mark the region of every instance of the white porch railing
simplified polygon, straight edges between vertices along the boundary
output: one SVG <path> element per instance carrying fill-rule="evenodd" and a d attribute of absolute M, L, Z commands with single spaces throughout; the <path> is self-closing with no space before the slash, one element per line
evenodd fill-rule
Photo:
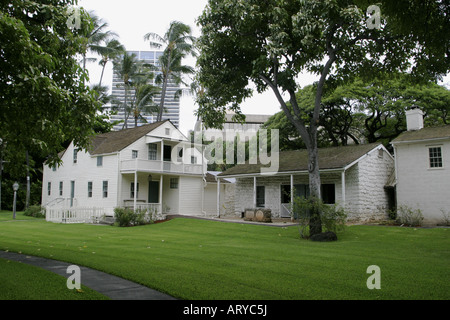
<path fill-rule="evenodd" d="M 202 164 L 192 164 L 174 163 L 170 161 L 147 160 L 141 159 L 134 159 L 132 160 L 127 160 L 121 161 L 121 171 L 140 171 L 153 172 L 176 173 L 202 174 Z"/>
<path fill-rule="evenodd" d="M 102 208 L 73 207 L 71 208 L 53 208 L 49 207 L 51 208 L 46 208 L 46 220 L 51 222 L 62 223 L 97 223 L 104 215 L 104 209 Z"/>
<path fill-rule="evenodd" d="M 163 213 L 162 212 L 162 207 L 160 203 L 144 203 L 137 201 L 136 205 L 136 209 L 141 210 L 148 210 L 157 214 Z M 125 208 L 130 209 L 134 209 L 134 201 L 132 200 L 124 200 Z"/>

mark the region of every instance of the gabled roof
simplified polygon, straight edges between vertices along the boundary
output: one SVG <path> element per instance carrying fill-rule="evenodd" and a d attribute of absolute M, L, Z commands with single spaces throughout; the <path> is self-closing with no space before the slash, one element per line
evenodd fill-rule
<path fill-rule="evenodd" d="M 325 148 L 321 148 L 318 150 L 319 156 L 319 167 L 321 171 L 324 170 L 343 169 L 350 165 L 371 151 L 381 146 L 381 143 L 371 143 L 373 144 L 368 144 L 345 146 Z M 308 153 L 306 149 L 300 150 L 279 152 L 279 164 L 277 173 L 290 172 L 308 172 Z M 263 165 L 259 163 L 257 164 L 240 164 L 233 167 L 218 175 L 224 177 L 229 176 L 253 174 L 261 174 L 261 167 L 270 167 L 270 165 Z"/>
<path fill-rule="evenodd" d="M 430 140 L 450 138 L 450 125 L 446 125 L 444 126 L 432 127 L 428 127 L 417 130 L 411 131 L 407 131 L 401 134 L 395 139 L 391 142 L 392 144 L 410 142 L 425 141 Z"/>
<path fill-rule="evenodd" d="M 91 148 L 88 150 L 91 155 L 95 155 L 112 153 L 120 151 L 160 126 L 170 120 L 164 120 L 166 121 L 157 122 L 140 126 L 138 127 L 116 131 L 112 131 L 107 133 L 96 135 L 92 140 L 91 144 Z"/>

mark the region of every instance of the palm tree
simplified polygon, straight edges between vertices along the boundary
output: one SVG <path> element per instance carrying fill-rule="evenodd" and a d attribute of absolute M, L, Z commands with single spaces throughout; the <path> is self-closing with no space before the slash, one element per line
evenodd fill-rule
<path fill-rule="evenodd" d="M 123 109 L 125 113 L 125 117 L 124 128 L 127 128 L 128 111 L 127 108 L 128 101 L 127 101 L 130 88 L 131 88 L 131 78 L 134 73 L 136 73 L 138 61 L 135 54 L 129 54 L 125 52 L 120 59 L 114 60 L 114 71 L 121 80 L 122 82 L 120 85 L 124 87 L 124 100 L 123 105 L 119 105 L 118 107 Z"/>
<path fill-rule="evenodd" d="M 157 84 L 162 84 L 162 89 L 157 121 L 161 121 L 163 112 L 166 93 L 169 80 L 172 80 L 176 85 L 181 83 L 185 84 L 182 78 L 184 74 L 192 74 L 194 71 L 193 67 L 182 65 L 182 59 L 186 57 L 189 54 L 195 55 L 194 46 L 195 38 L 191 34 L 191 28 L 187 25 L 177 21 L 172 21 L 168 30 L 163 37 L 155 33 L 148 33 L 144 36 L 144 40 L 150 41 L 150 46 L 158 48 L 165 46 L 164 53 L 159 58 L 159 73 L 155 80 Z M 180 91 L 177 91 L 175 98 L 179 97 Z"/>
<path fill-rule="evenodd" d="M 118 108 L 123 109 L 125 113 L 123 129 L 128 127 L 127 121 L 131 114 L 132 114 L 135 120 L 135 126 L 137 126 L 139 120 L 146 122 L 146 120 L 143 116 L 144 113 L 148 114 L 157 111 L 157 105 L 153 101 L 153 97 L 159 92 L 159 88 L 152 85 L 151 83 L 154 76 L 152 71 L 152 67 L 137 59 L 135 54 L 128 54 L 126 51 L 121 58 L 114 61 L 115 68 L 115 73 L 119 76 L 122 81 L 121 86 L 124 86 L 124 102 L 118 104 Z"/>
<path fill-rule="evenodd" d="M 102 42 L 107 41 L 109 38 L 118 36 L 115 33 L 109 30 L 105 30 L 109 26 L 107 22 L 104 21 L 100 18 L 92 11 L 89 14 L 92 24 L 92 30 L 84 36 L 87 38 L 86 45 L 83 55 L 83 69 L 86 70 L 86 65 L 87 57 L 86 57 L 88 50 L 96 53 L 101 54 L 104 49 Z"/>
<path fill-rule="evenodd" d="M 117 58 L 117 57 L 125 52 L 125 48 L 118 40 L 114 39 L 109 39 L 105 41 L 106 45 L 102 48 L 100 48 L 99 52 L 103 58 L 99 61 L 99 65 L 102 66 L 102 70 L 99 83 L 99 86 L 101 86 L 102 80 L 104 73 L 105 68 L 107 63 Z"/>

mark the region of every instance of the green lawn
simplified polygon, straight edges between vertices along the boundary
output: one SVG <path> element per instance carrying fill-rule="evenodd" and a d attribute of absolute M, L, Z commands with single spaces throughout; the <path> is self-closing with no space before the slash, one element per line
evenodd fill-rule
<path fill-rule="evenodd" d="M 82 285 L 81 290 L 71 290 L 67 289 L 66 278 L 49 271 L 30 265 L 0 258 L 0 281 L 1 285 L 0 294 L 0 300 L 103 300 L 108 298 Z"/>
<path fill-rule="evenodd" d="M 299 239 L 297 227 L 283 228 L 179 218 L 167 222 L 144 226 L 129 228 L 93 225 L 67 225 L 50 223 L 43 220 L 13 220 L 0 218 L 0 250 L 6 250 L 56 259 L 97 269 L 135 281 L 182 299 L 221 299 L 226 300 L 275 299 L 449 299 L 450 230 L 443 228 L 430 229 L 377 226 L 350 226 L 339 237 L 339 241 L 330 243 L 320 243 Z M 370 265 L 378 265 L 381 270 L 381 290 L 369 290 L 365 284 L 369 275 L 365 272 Z"/>

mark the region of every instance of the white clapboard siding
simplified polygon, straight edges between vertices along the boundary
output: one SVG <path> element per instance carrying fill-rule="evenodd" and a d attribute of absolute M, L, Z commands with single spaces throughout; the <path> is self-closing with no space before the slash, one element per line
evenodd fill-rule
<path fill-rule="evenodd" d="M 203 182 L 201 177 L 180 176 L 179 183 L 179 213 L 182 215 L 201 215 L 202 205 L 202 184 Z"/>

